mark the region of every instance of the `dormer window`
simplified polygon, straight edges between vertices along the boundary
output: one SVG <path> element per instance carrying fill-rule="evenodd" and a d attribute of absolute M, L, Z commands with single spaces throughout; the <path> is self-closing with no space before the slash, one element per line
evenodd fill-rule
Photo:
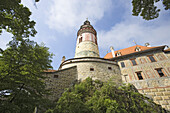
<path fill-rule="evenodd" d="M 141 51 L 140 47 L 136 47 L 135 50 L 136 51 Z"/>
<path fill-rule="evenodd" d="M 117 54 L 117 56 L 121 56 L 121 52 L 117 52 L 116 56 Z"/>

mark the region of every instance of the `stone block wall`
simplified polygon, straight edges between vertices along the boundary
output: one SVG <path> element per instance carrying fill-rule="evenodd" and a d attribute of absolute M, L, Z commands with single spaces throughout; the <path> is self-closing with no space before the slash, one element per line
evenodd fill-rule
<path fill-rule="evenodd" d="M 164 108 L 168 110 L 170 110 L 170 85 L 169 87 L 165 87 L 155 88 L 139 89 L 138 91 L 142 94 L 143 94 L 152 98 L 155 103 L 160 105 Z"/>
<path fill-rule="evenodd" d="M 115 75 L 116 77 L 115 81 L 121 81 L 121 76 L 119 67 L 116 62 L 107 60 L 105 60 L 97 58 L 83 58 L 81 59 L 75 59 L 66 61 L 64 65 L 63 64 L 62 69 L 69 68 L 67 67 L 77 66 L 78 76 L 78 80 L 83 80 L 87 78 L 87 77 L 91 77 L 93 79 L 98 79 L 103 81 L 107 81 L 109 79 L 114 77 Z"/>
<path fill-rule="evenodd" d="M 139 81 L 137 81 L 129 82 L 132 84 L 138 89 L 139 93 L 140 93 L 148 97 L 153 99 L 153 101 L 157 104 L 159 104 L 164 108 L 168 110 L 170 110 L 170 77 L 162 77 L 158 79 L 154 78 L 156 79 L 151 79 Z"/>
<path fill-rule="evenodd" d="M 75 66 L 73 67 L 72 67 L 65 69 L 54 72 L 46 72 L 43 74 L 46 78 L 47 77 L 45 81 L 46 85 L 46 88 L 50 90 L 51 90 L 51 95 L 48 95 L 48 98 L 52 100 L 57 100 L 61 95 L 63 93 L 65 88 L 68 88 L 72 86 L 70 85 L 73 85 L 77 79 L 78 75 L 77 74 L 77 67 Z"/>
<path fill-rule="evenodd" d="M 129 82 L 137 80 L 139 80 L 137 76 L 136 72 L 141 72 L 142 76 L 144 80 L 154 78 L 160 78 L 159 74 L 157 73 L 156 69 L 162 69 L 162 70 L 165 75 L 166 76 L 170 76 L 170 59 L 164 52 L 160 52 L 156 53 L 152 52 L 154 53 L 147 54 L 147 53 L 142 55 L 134 56 L 130 57 L 130 58 L 119 61 L 118 60 L 118 64 L 120 67 L 122 75 L 125 75 L 121 77 L 124 82 Z M 153 55 L 154 59 L 155 57 L 156 62 L 151 62 L 149 59 L 147 55 Z M 135 60 L 137 64 L 138 65 L 133 66 L 131 60 L 129 59 L 134 58 L 135 58 Z M 125 67 L 123 69 L 121 66 L 121 62 L 123 62 L 125 63 Z"/>

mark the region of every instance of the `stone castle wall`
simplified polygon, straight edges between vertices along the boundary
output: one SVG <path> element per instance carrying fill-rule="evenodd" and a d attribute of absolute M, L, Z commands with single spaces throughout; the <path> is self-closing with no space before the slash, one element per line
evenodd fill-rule
<path fill-rule="evenodd" d="M 91 77 L 93 79 L 98 79 L 103 81 L 107 81 L 109 79 L 114 76 L 118 76 L 116 78 L 118 79 L 115 79 L 119 81 L 121 80 L 121 76 L 119 67 L 116 62 L 112 61 L 105 60 L 101 59 L 97 58 L 99 59 L 93 58 L 83 58 L 81 59 L 75 59 L 66 61 L 63 65 L 62 68 L 63 69 L 74 66 L 77 66 L 78 78 L 78 80 L 83 80 L 87 78 L 87 77 Z"/>
<path fill-rule="evenodd" d="M 157 53 L 149 53 L 152 54 L 156 61 L 157 62 L 151 62 L 148 57 L 147 55 L 149 54 L 138 55 L 140 56 L 134 56 L 135 59 L 137 63 L 137 65 L 133 66 L 130 60 L 130 58 L 128 59 L 122 60 L 118 62 L 118 64 L 121 70 L 122 75 L 125 75 L 121 77 L 124 82 L 129 82 L 137 80 L 139 80 L 136 74 L 136 72 L 141 72 L 143 79 L 143 80 L 148 79 L 156 78 L 160 78 L 159 74 L 157 73 L 156 69 L 161 68 L 163 72 L 165 75 L 166 76 L 170 76 L 170 58 L 166 57 L 168 56 L 163 53 L 164 52 L 161 52 Z M 120 63 L 123 62 L 125 63 L 125 67 L 123 68 L 122 68 Z M 131 58 L 133 58 L 132 56 Z"/>
<path fill-rule="evenodd" d="M 152 98 L 155 103 L 159 104 L 164 108 L 170 110 L 170 58 L 168 55 L 161 51 L 151 51 L 153 52 L 145 53 L 141 54 L 129 57 L 130 58 L 123 59 L 120 61 L 118 61 L 118 64 L 121 70 L 122 75 L 122 79 L 124 82 L 133 84 L 138 90 L 140 93 Z M 152 55 L 155 58 L 156 62 L 151 62 L 149 58 L 148 59 L 148 55 Z M 164 74 L 163 78 L 162 76 L 161 78 L 156 69 L 161 69 Z M 136 72 L 141 72 L 143 79 L 141 80 L 140 81 L 137 75 Z M 133 66 L 131 60 L 131 59 L 135 59 L 137 65 Z M 125 63 L 125 67 L 122 68 L 121 66 L 121 62 L 123 62 Z"/>
<path fill-rule="evenodd" d="M 50 100 L 55 100 L 59 98 L 64 91 L 65 88 L 69 88 L 70 86 L 74 84 L 77 79 L 78 76 L 77 71 L 77 67 L 75 66 L 73 67 L 61 70 L 54 72 L 46 72 L 43 74 L 46 78 L 47 77 L 45 81 L 45 82 L 47 86 L 46 88 L 51 90 L 51 95 L 48 96 L 48 98 L 52 99 Z"/>
<path fill-rule="evenodd" d="M 129 82 L 132 84 L 137 88 L 140 93 L 148 97 L 153 99 L 153 101 L 157 104 L 159 104 L 164 108 L 168 110 L 170 110 L 170 77 L 162 77 L 158 79 L 156 78 L 150 79 L 142 81 L 137 81 Z"/>

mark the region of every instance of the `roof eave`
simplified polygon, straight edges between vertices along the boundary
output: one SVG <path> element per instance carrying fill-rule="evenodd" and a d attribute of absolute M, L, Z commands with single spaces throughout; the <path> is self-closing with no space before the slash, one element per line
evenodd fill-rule
<path fill-rule="evenodd" d="M 130 56 L 139 54 L 151 51 L 156 50 L 162 50 L 163 51 L 166 46 L 166 45 L 162 46 L 161 46 L 149 49 L 137 52 L 128 54 L 122 56 L 111 58 L 109 59 L 114 60 L 118 60 L 124 58 L 126 58 Z"/>

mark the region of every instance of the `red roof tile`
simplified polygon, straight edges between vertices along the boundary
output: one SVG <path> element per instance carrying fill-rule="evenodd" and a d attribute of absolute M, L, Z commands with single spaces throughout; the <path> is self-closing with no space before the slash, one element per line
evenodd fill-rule
<path fill-rule="evenodd" d="M 44 70 L 44 72 L 54 72 L 58 70 L 54 70 L 48 69 L 49 70 Z"/>
<path fill-rule="evenodd" d="M 135 45 L 135 46 L 130 47 L 116 51 L 115 52 L 115 56 L 118 57 L 116 56 L 117 52 L 120 52 L 121 56 L 133 53 L 137 52 L 139 51 L 135 51 L 136 47 L 139 47 L 141 50 L 142 51 L 154 48 L 157 48 L 155 47 L 148 47 L 139 45 Z M 113 57 L 111 52 L 109 53 L 108 53 L 103 57 L 106 59 L 114 58 Z"/>

